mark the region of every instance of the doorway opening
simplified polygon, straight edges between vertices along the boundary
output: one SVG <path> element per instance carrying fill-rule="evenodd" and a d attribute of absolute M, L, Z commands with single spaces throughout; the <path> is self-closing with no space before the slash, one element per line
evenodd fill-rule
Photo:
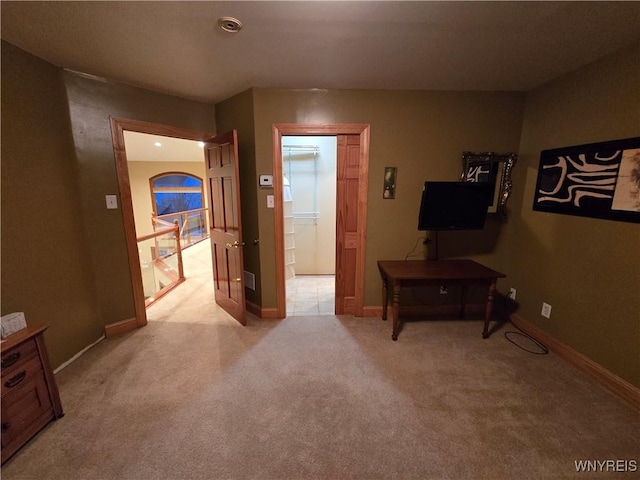
<path fill-rule="evenodd" d="M 335 260 L 335 315 L 350 314 L 357 316 L 363 316 L 367 205 L 368 183 L 369 144 L 370 125 L 366 124 L 331 124 L 315 125 L 293 124 L 274 124 L 272 128 L 273 166 L 276 287 L 276 318 L 285 318 L 287 313 L 286 298 L 285 255 L 284 183 L 283 160 L 283 138 L 287 137 L 306 136 L 335 137 L 337 145 L 336 173 L 335 240 L 334 244 Z"/>
<path fill-rule="evenodd" d="M 282 148 L 284 243 L 284 261 L 286 300 L 286 314 L 290 316 L 313 315 L 332 315 L 335 310 L 335 275 L 337 156 L 337 136 L 282 136 Z"/>
<path fill-rule="evenodd" d="M 193 274 L 194 264 L 186 259 L 193 256 L 190 247 L 208 238 L 209 232 L 207 219 L 208 207 L 204 190 L 203 179 L 206 174 L 204 162 L 203 142 L 137 132 L 124 131 L 127 164 L 144 294 L 146 309 L 158 301 Z"/>
<path fill-rule="evenodd" d="M 135 132 L 166 137 L 203 142 L 213 136 L 204 132 L 128 119 L 121 119 L 112 117 L 110 118 L 117 176 L 129 263 L 132 282 L 135 313 L 135 318 L 105 326 L 107 336 L 118 334 L 146 325 L 147 321 L 141 264 L 138 246 L 130 176 L 125 143 L 125 132 Z M 204 154 L 201 160 L 204 164 Z M 149 194 L 149 203 L 151 200 L 151 194 Z"/>

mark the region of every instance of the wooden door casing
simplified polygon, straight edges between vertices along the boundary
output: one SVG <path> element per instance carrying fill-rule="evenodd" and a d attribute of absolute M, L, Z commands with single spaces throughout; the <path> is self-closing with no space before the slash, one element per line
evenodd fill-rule
<path fill-rule="evenodd" d="M 107 337 L 116 335 L 147 325 L 144 291 L 138 249 L 133 206 L 125 145 L 124 132 L 129 131 L 196 141 L 204 141 L 213 135 L 203 131 L 191 130 L 167 125 L 157 124 L 136 120 L 110 117 L 115 164 L 125 235 L 132 284 L 135 313 L 135 318 L 114 323 L 104 326 Z"/>
<path fill-rule="evenodd" d="M 276 318 L 286 317 L 286 305 L 284 265 L 284 234 L 282 168 L 282 136 L 332 135 L 338 138 L 337 178 L 336 255 L 336 297 L 335 314 L 363 315 L 368 178 L 369 148 L 369 132 L 370 128 L 368 124 L 330 124 L 322 125 L 276 124 L 272 127 L 275 211 L 274 216 L 276 260 Z"/>

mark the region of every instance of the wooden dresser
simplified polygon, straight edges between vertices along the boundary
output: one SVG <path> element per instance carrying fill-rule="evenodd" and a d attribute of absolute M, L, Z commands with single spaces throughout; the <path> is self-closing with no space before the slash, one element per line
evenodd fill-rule
<path fill-rule="evenodd" d="M 1 343 L 1 462 L 3 463 L 48 423 L 64 415 L 55 378 L 51 369 L 43 337 L 43 333 L 47 327 L 28 327 L 9 336 Z"/>

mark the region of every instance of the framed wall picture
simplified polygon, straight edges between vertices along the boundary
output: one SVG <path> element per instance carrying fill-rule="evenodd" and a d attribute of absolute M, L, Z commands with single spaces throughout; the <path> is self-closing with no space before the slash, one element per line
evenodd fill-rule
<path fill-rule="evenodd" d="M 462 156 L 462 170 L 461 181 L 489 183 L 492 195 L 488 209 L 488 215 L 506 220 L 507 214 L 506 205 L 512 189 L 512 183 L 511 174 L 518 156 L 514 153 L 499 154 L 491 152 L 487 152 L 477 153 L 465 151 Z"/>
<path fill-rule="evenodd" d="M 395 197 L 397 167 L 385 167 L 384 172 L 384 178 L 383 199 L 394 199 Z"/>
<path fill-rule="evenodd" d="M 534 211 L 573 215 L 629 222 L 640 223 L 640 137 L 545 150 L 541 153 L 533 205 Z"/>

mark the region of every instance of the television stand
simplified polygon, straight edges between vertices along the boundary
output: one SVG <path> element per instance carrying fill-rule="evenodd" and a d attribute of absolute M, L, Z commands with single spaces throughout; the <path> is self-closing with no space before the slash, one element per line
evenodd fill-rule
<path fill-rule="evenodd" d="M 392 306 L 392 317 L 393 323 L 392 340 L 397 341 L 399 330 L 399 302 L 401 289 L 407 287 L 449 285 L 460 285 L 462 289 L 460 312 L 460 317 L 464 318 L 466 288 L 470 285 L 484 285 L 488 287 L 488 293 L 485 310 L 485 316 L 482 337 L 488 339 L 488 328 L 493 306 L 493 302 L 497 279 L 507 277 L 502 273 L 498 272 L 472 260 L 464 259 L 455 259 L 451 260 L 427 260 L 423 261 L 409 260 L 384 260 L 378 261 L 378 266 L 382 279 L 382 319 L 386 321 L 388 304 L 389 288 L 393 291 Z"/>

